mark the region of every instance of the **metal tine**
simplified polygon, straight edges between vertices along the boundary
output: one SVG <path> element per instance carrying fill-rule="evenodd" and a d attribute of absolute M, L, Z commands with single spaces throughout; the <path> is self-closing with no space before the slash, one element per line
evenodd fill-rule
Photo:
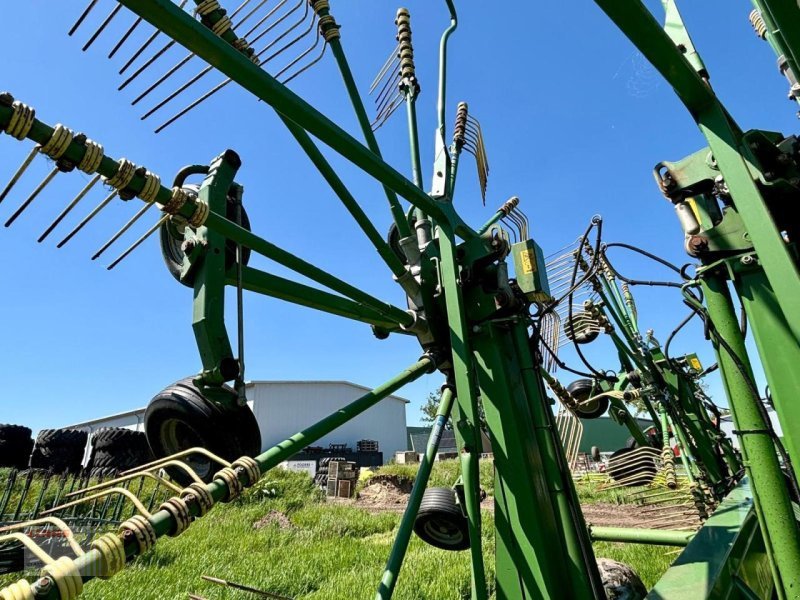
<path fill-rule="evenodd" d="M 509 231 L 513 234 L 514 238 L 514 243 L 520 240 L 519 239 L 518 233 L 516 228 L 516 224 L 512 221 L 506 216 L 500 220 L 505 224 Z"/>
<path fill-rule="evenodd" d="M 143 99 L 168 79 L 197 55 L 193 52 L 191 52 L 183 58 L 152 84 L 131 102 L 131 105 L 135 105 Z M 240 26 L 268 0 L 262 0 L 252 11 L 231 27 L 235 29 Z M 253 0 L 244 0 L 244 2 L 228 17 L 232 19 Z"/>
<path fill-rule="evenodd" d="M 42 181 L 29 196 L 11 216 L 5 223 L 5 227 L 11 226 L 16 219 L 22 214 L 40 193 L 52 180 L 60 171 L 58 167 L 55 167 Z"/>
<path fill-rule="evenodd" d="M 312 52 L 317 46 L 318 48 L 321 36 L 318 28 L 316 37 L 315 35 L 314 43 L 273 76 L 278 79 Z M 324 53 L 325 49 L 325 45 L 323 45 L 323 50 L 317 58 L 297 73 L 290 78 L 292 78 L 306 70 L 312 65 L 319 61 Z M 317 21 L 316 12 L 312 19 L 311 26 L 309 27 L 313 28 Z M 308 35 L 308 32 L 304 32 L 299 39 Z"/>
<path fill-rule="evenodd" d="M 61 222 L 72 210 L 100 180 L 101 177 L 98 173 L 76 196 L 48 227 L 37 240 L 40 243 L 44 241 L 47 237 Z"/>
<path fill-rule="evenodd" d="M 67 243 L 90 221 L 104 208 L 118 195 L 119 190 L 115 190 L 110 194 L 87 215 L 68 235 L 57 244 L 57 248 L 61 248 Z"/>
<path fill-rule="evenodd" d="M 70 492 L 64 497 L 68 498 L 109 487 L 123 482 L 141 478 L 149 478 L 153 479 L 169 488 L 173 491 L 179 493 L 181 492 L 181 488 L 161 477 L 149 471 L 143 471 L 143 472 L 120 476 L 116 478 L 99 483 L 89 487 Z"/>
<path fill-rule="evenodd" d="M 165 44 L 147 60 L 130 76 L 118 87 L 118 91 L 122 91 L 124 89 L 148 68 L 167 52 L 170 48 L 176 44 L 175 40 L 171 40 Z"/>
<path fill-rule="evenodd" d="M 404 97 L 399 91 L 393 102 L 386 110 L 384 115 L 382 116 L 379 115 L 377 119 L 372 123 L 372 127 L 373 131 L 375 131 L 388 121 L 388 120 L 397 109 L 397 108 L 403 104 L 404 100 Z"/>
<path fill-rule="evenodd" d="M 211 71 L 213 67 L 209 65 L 204 68 L 196 75 L 189 80 L 144 114 L 140 120 L 145 120 Z M 277 43 L 292 31 L 298 27 L 306 18 L 308 14 L 308 4 L 306 1 L 306 9 L 301 19 L 292 25 L 282 34 L 258 53 L 255 57 L 258 57 Z M 289 47 L 308 33 L 316 20 L 316 13 L 310 28 L 300 36 L 263 61 L 264 65 Z M 302 1 L 285 14 L 269 28 L 273 28 L 288 17 L 301 6 Z M 199 102 L 192 104 L 191 109 L 196 106 L 218 90 L 216 87 L 213 92 L 202 97 Z M 160 132 L 166 125 L 158 128 L 155 132 Z M 217 86 L 220 90 L 222 86 Z M 187 113 L 183 112 L 181 116 Z"/>
<path fill-rule="evenodd" d="M 99 0 L 89 0 L 91 1 L 68 32 L 68 36 L 72 36 L 75 32 L 78 29 L 85 19 L 94 8 L 97 4 Z"/>
<path fill-rule="evenodd" d="M 105 29 L 119 12 L 122 8 L 121 4 L 117 3 L 116 5 L 105 19 L 98 28 L 84 45 L 82 48 L 82 51 L 87 51 Z"/>
<path fill-rule="evenodd" d="M 158 220 L 156 224 L 152 227 L 110 264 L 108 265 L 107 270 L 112 270 L 123 260 L 137 248 L 148 238 L 159 229 L 161 225 L 167 221 L 170 215 L 166 214 Z"/>
<path fill-rule="evenodd" d="M 257 34 L 250 42 L 251 45 L 258 42 L 299 9 L 303 4 L 305 0 L 300 0 L 297 4 L 271 24 L 263 31 Z M 285 4 L 289 0 L 282 0 L 282 2 L 271 11 L 242 36 L 246 38 L 255 32 L 259 26 L 268 20 L 279 8 Z M 290 31 L 300 25 L 307 15 L 309 5 L 306 1 L 305 10 L 302 19 L 290 27 L 288 31 L 259 53 L 260 54 L 264 52 L 283 37 Z"/>
<path fill-rule="evenodd" d="M 399 43 L 392 52 L 387 60 L 373 81 L 369 89 L 369 93 L 372 93 L 391 67 L 393 63 L 399 61 Z"/>
<path fill-rule="evenodd" d="M 231 467 L 231 463 L 206 449 L 201 447 L 193 447 L 162 458 L 157 459 L 139 466 L 122 472 L 121 475 L 126 475 L 152 469 L 163 466 L 166 462 L 193 455 L 194 454 L 200 454 L 210 459 L 223 467 Z M 168 213 L 165 217 L 169 218 Z"/>
<path fill-rule="evenodd" d="M 155 129 L 155 133 L 159 133 L 229 84 L 233 80 L 229 78 L 224 80 L 174 115 Z M 254 55 L 257 59 L 261 56 L 301 23 L 305 18 L 305 13 L 303 19 L 293 26 Z M 268 57 L 262 60 L 261 65 L 265 65 L 302 37 L 308 33 L 302 35 Z M 322 59 L 321 55 L 304 68 L 282 82 L 287 83 Z M 179 90 L 142 117 L 144 119 L 183 90 L 185 87 Z M 272 28 L 298 8 L 300 4 L 281 17 L 278 21 L 269 27 Z M 214 68 L 208 65 L 199 75 L 204 75 Z M 252 41 L 256 41 L 267 32 L 263 32 Z M 326 41 L 322 54 L 328 46 Z M 284 4 L 287 0 L 283 0 L 280 4 Z M 195 82 L 191 81 L 189 85 Z"/>
<path fill-rule="evenodd" d="M 156 29 L 146 41 L 134 53 L 119 71 L 120 75 L 124 73 L 159 36 L 162 30 Z M 178 6 L 180 9 L 184 8 L 188 0 L 182 0 Z"/>
<path fill-rule="evenodd" d="M 391 102 L 394 101 L 394 96 L 392 96 L 391 92 L 400 93 L 398 85 L 402 78 L 399 69 L 393 77 L 387 78 L 382 88 L 375 99 L 376 111 L 377 115 L 381 113 L 383 108 Z"/>
<path fill-rule="evenodd" d="M 142 17 L 137 17 L 133 23 L 108 54 L 107 58 L 111 59 L 116 53 L 124 44 L 129 38 L 136 29 L 142 22 Z"/>
<path fill-rule="evenodd" d="M 286 85 L 300 75 L 308 70 L 322 59 L 327 49 L 328 44 L 325 40 L 322 50 L 317 57 L 310 62 L 299 70 L 290 76 L 284 79 L 281 83 L 284 85 Z M 315 47 L 320 39 L 318 37 Z"/>
<path fill-rule="evenodd" d="M 117 494 L 123 495 L 131 501 L 139 512 L 144 516 L 148 518 L 152 516 L 137 497 L 127 489 L 119 487 L 115 487 L 76 500 L 65 503 L 42 512 L 41 515 L 47 515 L 75 506 L 112 495 Z"/>
<path fill-rule="evenodd" d="M 41 146 L 36 145 L 29 154 L 14 174 L 6 186 L 0 194 L 0 204 L 2 202 L 13 187 L 18 181 L 27 169 L 31 163 L 40 151 Z"/>
<path fill-rule="evenodd" d="M 141 207 L 139 211 L 116 233 L 91 257 L 91 260 L 95 260 L 98 258 L 125 233 L 152 207 L 154 203 L 148 203 Z"/>

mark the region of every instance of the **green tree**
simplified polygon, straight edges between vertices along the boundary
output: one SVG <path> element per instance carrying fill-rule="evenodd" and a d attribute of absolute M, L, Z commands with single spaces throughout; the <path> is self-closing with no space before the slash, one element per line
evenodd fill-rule
<path fill-rule="evenodd" d="M 431 423 L 435 420 L 439 404 L 440 396 L 439 392 L 430 392 L 426 398 L 420 409 L 422 413 L 421 421 L 428 423 Z"/>

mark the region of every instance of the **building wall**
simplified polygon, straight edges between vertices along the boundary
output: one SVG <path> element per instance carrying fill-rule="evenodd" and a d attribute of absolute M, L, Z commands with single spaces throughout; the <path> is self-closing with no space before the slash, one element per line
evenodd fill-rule
<path fill-rule="evenodd" d="M 248 404 L 256 416 L 262 434 L 262 451 L 322 419 L 364 394 L 367 388 L 346 382 L 302 382 L 250 382 L 246 389 Z M 405 450 L 407 445 L 405 400 L 395 396 L 390 396 L 314 444 L 326 447 L 331 443 L 346 443 L 355 450 L 357 441 L 364 439 L 377 440 L 386 462 L 399 450 Z M 71 426 L 85 430 L 90 434 L 102 427 L 123 427 L 143 432 L 145 408 L 97 419 Z"/>
<path fill-rule="evenodd" d="M 301 385 L 290 382 L 256 382 L 247 387 L 247 395 L 251 402 L 262 433 L 262 447 L 265 449 L 282 441 L 291 435 L 311 425 L 360 397 L 368 389 L 345 382 L 305 382 Z M 357 441 L 363 439 L 377 440 L 386 462 L 399 450 L 405 450 L 407 445 L 405 400 L 390 396 L 314 444 L 325 447 L 331 443 L 345 443 L 355 449 Z"/>

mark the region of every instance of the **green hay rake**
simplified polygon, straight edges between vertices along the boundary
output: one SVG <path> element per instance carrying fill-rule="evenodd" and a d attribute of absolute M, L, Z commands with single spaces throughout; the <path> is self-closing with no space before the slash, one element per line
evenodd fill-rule
<path fill-rule="evenodd" d="M 476 230 L 461 219 L 453 204 L 461 152 L 474 154 L 483 196 L 489 169 L 481 127 L 461 103 L 450 143 L 445 129 L 447 46 L 459 22 L 452 0 L 445 0 L 452 20 L 441 38 L 433 178 L 428 192 L 424 191 L 416 120 L 417 82 L 409 12 L 397 12 L 397 48 L 375 79 L 377 116 L 370 120 L 347 62 L 336 21 L 326 0 L 284 0 L 269 8 L 265 1 L 247 0 L 230 13 L 215 0 L 195 0 L 192 15 L 187 0 L 121 0 L 88 40 L 87 50 L 125 6 L 136 18 L 109 54 L 121 52 L 134 29 L 150 24 L 155 30 L 122 67 L 126 87 L 175 46 L 188 52 L 132 102 L 138 105 L 193 61 L 207 64 L 144 114 L 148 118 L 215 70 L 226 78 L 158 127 L 159 131 L 232 82 L 272 107 L 375 248 L 408 298 L 406 309 L 382 301 L 253 233 L 243 205 L 243 188 L 235 179 L 242 160 L 228 149 L 209 163 L 182 168 L 168 188 L 158 175 L 126 159 L 114 159 L 87 136 L 38 120 L 33 109 L 7 94 L 0 96 L 0 131 L 38 144 L 0 195 L 1 202 L 39 153 L 51 158 L 56 166 L 9 218 L 11 225 L 56 175 L 78 169 L 94 177 L 41 236 L 46 238 L 101 180 L 110 192 L 58 245 L 65 244 L 116 198 L 145 204 L 95 255 L 97 259 L 155 205 L 163 215 L 108 267 L 112 268 L 158 231 L 166 263 L 175 278 L 194 289 L 194 328 L 203 371 L 166 389 L 147 407 L 147 439 L 162 458 L 122 477 L 75 493 L 77 503 L 124 495 L 138 510 L 118 531 L 95 538 L 90 549 L 54 560 L 23 535 L 12 533 L 46 564 L 34 583 L 22 580 L 0 591 L 2 600 L 41 598 L 73 600 L 92 577 L 109 577 L 164 536 L 177 536 L 218 503 L 232 500 L 270 469 L 423 374 L 439 370 L 446 376 L 434 429 L 375 598 L 392 597 L 445 423 L 452 418 L 462 467 L 461 481 L 447 501 L 458 510 L 417 534 L 427 542 L 454 550 L 467 546 L 472 560 L 471 598 L 605 598 L 591 539 L 686 545 L 687 532 L 586 528 L 545 386 L 546 368 L 539 341 L 557 339 L 558 321 L 552 314 L 571 294 L 549 289 L 543 253 L 529 234 L 527 221 L 513 198 Z M 658 170 L 664 190 L 680 208 L 688 201 L 709 241 L 698 255 L 705 266 L 682 285 L 687 303 L 708 323 L 740 437 L 748 477 L 725 497 L 731 472 L 714 479 L 713 468 L 733 468 L 722 442 L 691 420 L 709 417 L 683 388 L 687 372 L 654 351 L 643 358 L 650 373 L 660 373 L 676 404 L 651 402 L 665 442 L 670 417 L 675 431 L 687 431 L 686 447 L 721 504 L 652 594 L 653 598 L 791 598 L 800 596 L 800 541 L 785 480 L 750 372 L 742 339 L 718 262 L 725 262 L 746 303 L 787 438 L 785 456 L 793 459 L 797 448 L 788 398 L 797 373 L 785 373 L 797 351 L 799 282 L 794 251 L 795 213 L 776 203 L 797 192 L 785 175 L 796 168 L 790 145 L 770 134 L 741 134 L 715 96 L 672 1 L 666 1 L 666 31 L 637 0 L 597 2 L 669 80 L 710 139 L 714 188 L 692 186 L 700 168 Z M 271 296 L 370 325 L 377 336 L 415 335 L 423 356 L 389 380 L 335 413 L 260 454 L 257 425 L 244 405 L 243 291 Z M 331 50 L 366 142 L 365 146 L 285 86 L 310 68 Z M 313 136 L 382 184 L 394 222 L 386 241 L 320 151 Z M 491 440 L 495 464 L 495 582 L 487 581 L 481 550 L 482 523 L 478 474 L 483 422 Z M 408 118 L 412 176 L 410 180 L 382 160 L 374 131 L 405 103 Z M 763 0 L 764 35 L 786 55 L 786 72 L 798 73 L 789 51 L 797 48 L 796 5 Z M 152 512 L 120 483 L 158 475 L 163 468 L 182 488 Z M 326 291 L 247 266 L 249 253 L 257 253 L 330 290 Z M 223 316 L 226 286 L 237 290 L 239 346 L 235 355 Z M 730 213 L 747 236 L 718 256 L 716 226 L 729 233 Z M 569 336 L 597 334 L 600 313 L 591 312 L 578 320 L 566 319 Z M 700 208 L 719 196 L 729 199 L 722 221 L 704 220 Z M 764 298 L 751 302 L 753 279 L 740 279 L 739 264 L 753 269 Z M 92 0 L 70 32 L 75 33 L 99 2 Z M 775 170 L 759 169 L 758 184 L 750 175 L 766 159 Z M 613 290 L 604 288 L 606 306 L 617 300 Z M 765 350 L 763 336 L 783 341 Z M 692 290 L 700 284 L 707 311 Z M 565 403 L 578 412 L 579 404 L 567 394 Z M 273 61 L 289 52 L 295 57 L 277 65 Z"/>

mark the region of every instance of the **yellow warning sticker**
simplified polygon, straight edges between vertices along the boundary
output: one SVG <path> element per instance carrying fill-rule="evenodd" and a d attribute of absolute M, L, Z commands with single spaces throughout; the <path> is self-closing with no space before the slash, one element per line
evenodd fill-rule
<path fill-rule="evenodd" d="M 700 362 L 697 357 L 692 357 L 690 360 L 690 366 L 697 371 L 702 371 L 702 366 Z"/>
<path fill-rule="evenodd" d="M 520 261 L 522 268 L 523 273 L 528 274 L 534 273 L 536 270 L 536 261 L 535 256 L 533 251 L 528 249 L 520 251 Z"/>

